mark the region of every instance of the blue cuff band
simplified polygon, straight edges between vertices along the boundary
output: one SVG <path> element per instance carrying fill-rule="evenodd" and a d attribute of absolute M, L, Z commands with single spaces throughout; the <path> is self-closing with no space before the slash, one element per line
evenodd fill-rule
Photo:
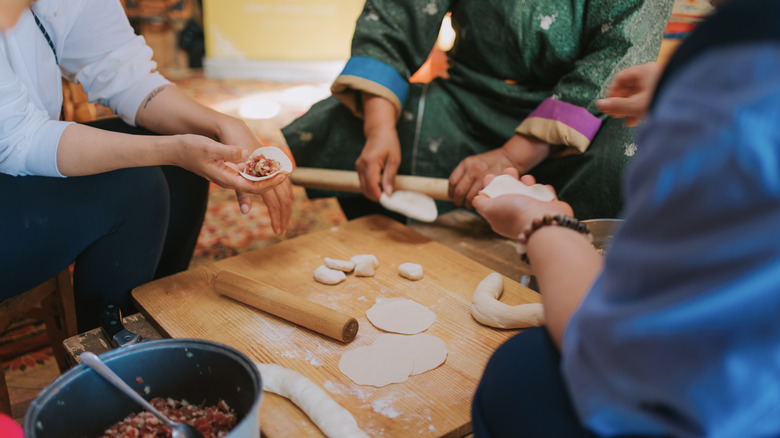
<path fill-rule="evenodd" d="M 407 81 L 391 66 L 373 58 L 365 57 L 353 57 L 349 59 L 340 75 L 345 75 L 361 77 L 384 86 L 396 95 L 403 106 L 407 97 L 409 85 Z"/>

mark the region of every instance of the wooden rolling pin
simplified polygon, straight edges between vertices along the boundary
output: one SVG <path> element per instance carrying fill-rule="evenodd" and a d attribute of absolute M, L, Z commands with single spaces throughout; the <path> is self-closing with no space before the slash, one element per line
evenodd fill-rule
<path fill-rule="evenodd" d="M 218 293 L 276 316 L 342 342 L 348 343 L 355 339 L 358 331 L 358 323 L 356 319 L 337 311 L 252 279 L 227 271 L 221 271 L 215 275 L 214 288 Z"/>
<path fill-rule="evenodd" d="M 298 167 L 289 175 L 292 183 L 306 188 L 360 193 L 360 184 L 359 177 L 356 171 L 350 171 L 314 168 Z M 449 201 L 448 190 L 448 180 L 443 178 L 437 178 L 403 175 L 396 175 L 394 190 L 408 190 L 423 193 L 437 200 Z"/>

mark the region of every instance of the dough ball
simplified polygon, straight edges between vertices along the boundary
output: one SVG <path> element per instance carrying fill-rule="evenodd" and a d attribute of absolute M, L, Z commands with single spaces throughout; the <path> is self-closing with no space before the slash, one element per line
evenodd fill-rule
<path fill-rule="evenodd" d="M 378 268 L 379 264 L 378 260 L 376 256 L 372 254 L 363 254 L 361 255 L 356 255 L 351 258 L 350 261 L 356 264 L 363 262 L 369 262 L 374 268 Z"/>
<path fill-rule="evenodd" d="M 423 269 L 421 265 L 407 262 L 400 265 L 398 269 L 401 276 L 410 280 L 418 280 L 423 278 Z"/>
<path fill-rule="evenodd" d="M 375 275 L 375 270 L 379 265 L 378 259 L 373 255 L 368 254 L 364 255 L 358 255 L 354 256 L 349 260 L 355 264 L 354 273 L 357 276 L 364 276 L 366 277 Z"/>
<path fill-rule="evenodd" d="M 380 204 L 387 209 L 404 215 L 410 218 L 425 222 L 431 222 L 435 221 L 438 215 L 437 208 L 434 200 L 430 197 L 422 193 L 411 191 L 398 190 L 388 196 L 383 192 L 380 197 Z"/>
<path fill-rule="evenodd" d="M 357 384 L 381 387 L 389 384 L 403 382 L 407 380 L 413 369 L 413 364 L 408 352 L 403 348 L 392 346 L 378 348 L 372 345 L 367 347 L 359 347 L 345 352 L 339 360 L 339 370 Z"/>
<path fill-rule="evenodd" d="M 378 347 L 393 347 L 405 349 L 413 363 L 412 375 L 416 375 L 433 369 L 445 362 L 447 355 L 447 350 L 443 340 L 437 337 L 423 333 L 412 335 L 403 335 L 386 333 L 379 336 L 371 346 Z"/>
<path fill-rule="evenodd" d="M 436 315 L 426 307 L 409 299 L 403 298 L 390 298 L 379 301 L 366 312 L 367 318 L 373 325 L 382 330 L 390 332 L 406 334 L 416 334 L 424 331 L 430 327 L 436 319 Z"/>
<path fill-rule="evenodd" d="M 540 184 L 536 184 L 529 186 L 514 178 L 508 175 L 499 175 L 492 180 L 488 185 L 478 193 L 493 198 L 507 194 L 521 194 L 543 201 L 552 201 L 555 195 L 545 186 Z"/>
<path fill-rule="evenodd" d="M 324 265 L 320 265 L 319 267 L 315 269 L 314 274 L 313 274 L 316 281 L 324 284 L 333 285 L 340 283 L 346 279 L 346 274 L 342 271 L 331 269 Z"/>
<path fill-rule="evenodd" d="M 332 269 L 345 272 L 352 272 L 355 267 L 355 263 L 351 261 L 342 260 L 325 257 L 324 260 L 325 265 L 329 268 Z"/>

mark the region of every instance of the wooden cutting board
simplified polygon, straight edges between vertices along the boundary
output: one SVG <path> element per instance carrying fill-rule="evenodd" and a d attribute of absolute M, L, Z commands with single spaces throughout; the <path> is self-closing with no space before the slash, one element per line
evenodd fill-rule
<path fill-rule="evenodd" d="M 330 229 L 298 237 L 155 281 L 136 288 L 132 293 L 141 311 L 163 334 L 175 338 L 201 338 L 233 346 L 257 362 L 274 363 L 298 371 L 326 390 L 333 399 L 351 412 L 362 429 L 371 436 L 461 437 L 471 431 L 470 409 L 472 397 L 488 359 L 495 349 L 518 331 L 489 328 L 476 322 L 470 315 L 471 297 L 477 284 L 492 271 L 488 268 L 437 242 L 399 223 L 381 216 L 367 216 Z M 343 353 L 354 348 L 370 345 L 381 332 L 370 324 L 364 314 L 379 298 L 406 297 L 428 307 L 437 315 L 436 322 L 425 332 L 444 339 L 448 352 L 445 364 L 431 371 L 410 377 L 406 382 L 378 388 L 357 385 L 339 371 L 338 362 Z M 355 317 L 360 327 L 357 337 L 351 344 L 344 344 L 222 296 L 212 288 L 214 275 L 221 270 L 230 270 Z M 262 433 L 270 438 L 323 435 L 293 403 L 272 394 L 265 394 L 260 409 Z M 374 277 L 356 277 L 350 274 L 344 282 L 334 286 L 317 283 L 312 274 L 325 257 L 348 259 L 357 254 L 375 254 L 380 264 Z M 537 293 L 505 277 L 503 302 L 513 305 L 541 300 Z M 418 263 L 424 267 L 424 279 L 411 281 L 399 276 L 397 267 L 404 262 Z"/>

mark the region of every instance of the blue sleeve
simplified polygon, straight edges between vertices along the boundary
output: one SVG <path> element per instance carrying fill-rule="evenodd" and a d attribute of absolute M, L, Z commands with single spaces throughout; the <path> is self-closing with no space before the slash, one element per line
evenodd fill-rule
<path fill-rule="evenodd" d="M 780 44 L 732 45 L 702 55 L 674 77 L 664 89 L 639 136 L 637 159 L 627 175 L 625 220 L 605 258 L 605 267 L 565 330 L 563 345 L 563 368 L 577 412 L 584 423 L 599 435 L 668 433 L 674 436 L 778 436 L 780 430 L 780 244 Z"/>

